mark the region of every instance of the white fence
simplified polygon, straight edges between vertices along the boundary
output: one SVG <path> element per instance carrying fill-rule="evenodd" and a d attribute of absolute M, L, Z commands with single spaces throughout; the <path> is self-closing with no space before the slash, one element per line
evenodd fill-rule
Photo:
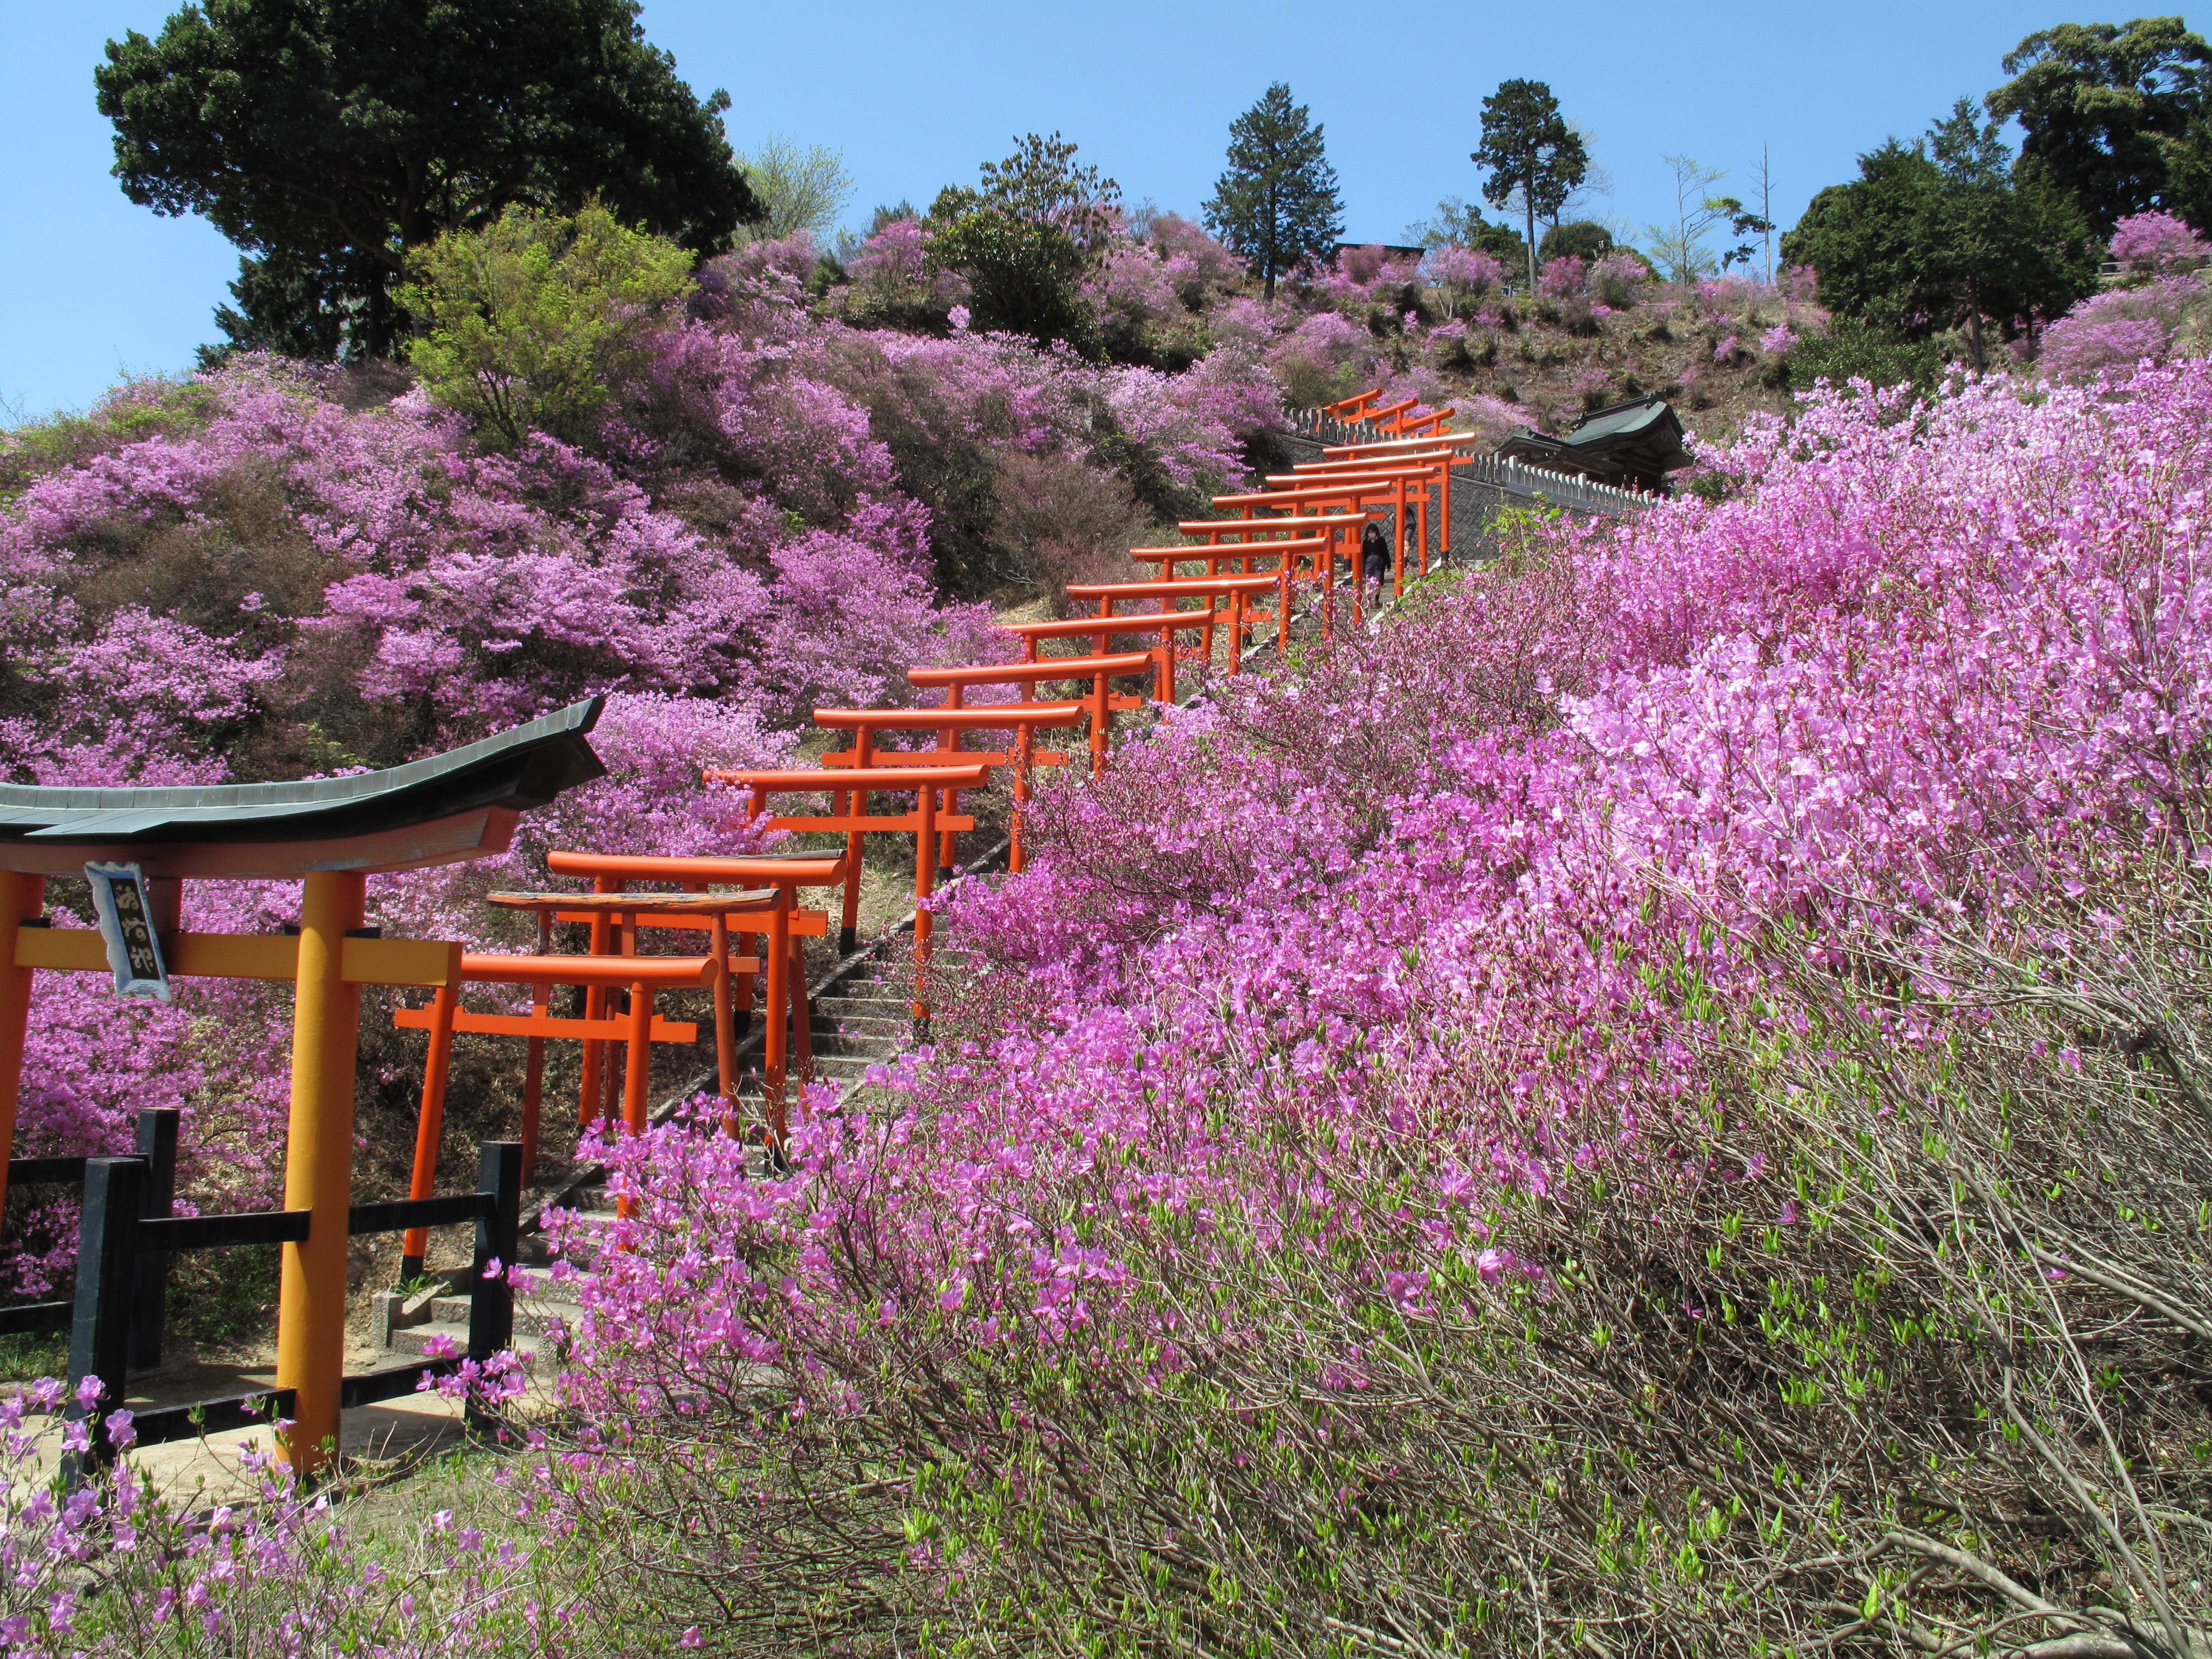
<path fill-rule="evenodd" d="M 1484 485 L 1513 495 L 1547 501 L 1561 507 L 1617 516 L 1652 505 L 1652 496 L 1570 475 L 1553 472 L 1491 455 L 1475 454 L 1451 470 L 1454 479 Z M 1394 435 L 1367 422 L 1346 422 L 1314 410 L 1285 409 L 1285 415 L 1299 434 L 1328 446 L 1391 442 Z"/>

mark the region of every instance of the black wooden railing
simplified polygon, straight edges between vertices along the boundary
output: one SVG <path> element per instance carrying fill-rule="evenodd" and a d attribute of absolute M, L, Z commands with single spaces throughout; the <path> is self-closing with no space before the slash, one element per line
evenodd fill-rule
<path fill-rule="evenodd" d="M 0 1309 L 0 1334 L 70 1333 L 69 1380 L 72 1391 L 89 1375 L 103 1382 L 102 1402 L 89 1412 L 71 1403 L 70 1414 L 92 1418 L 92 1462 L 113 1456 L 104 1419 L 126 1398 L 128 1374 L 160 1360 L 168 1256 L 181 1251 L 307 1241 L 313 1212 L 301 1209 L 179 1217 L 168 1215 L 173 1199 L 177 1113 L 167 1109 L 141 1113 L 136 1157 L 10 1160 L 9 1185 L 82 1182 L 82 1200 L 74 1299 Z M 476 1235 L 468 1346 L 463 1357 L 422 1359 L 346 1377 L 340 1387 L 342 1408 L 374 1403 L 415 1392 L 422 1378 L 452 1374 L 465 1358 L 483 1363 L 513 1341 L 513 1297 L 504 1273 L 515 1261 L 520 1219 L 521 1147 L 519 1142 L 485 1142 L 480 1149 L 479 1186 L 475 1193 L 350 1206 L 349 1237 L 475 1221 Z M 297 1406 L 293 1389 L 270 1388 L 134 1413 L 137 1443 L 150 1446 L 288 1416 Z M 503 1270 L 494 1279 L 483 1276 L 495 1260 Z"/>

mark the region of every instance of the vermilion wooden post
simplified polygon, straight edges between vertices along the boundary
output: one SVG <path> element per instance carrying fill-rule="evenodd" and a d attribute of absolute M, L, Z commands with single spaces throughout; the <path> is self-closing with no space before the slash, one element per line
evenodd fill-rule
<path fill-rule="evenodd" d="M 763 952 L 766 981 L 763 1045 L 763 1061 L 766 1116 L 771 1146 L 781 1150 L 788 1129 L 786 1088 L 787 1075 L 787 1013 L 789 975 L 788 923 L 790 890 L 779 887 Z"/>
<path fill-rule="evenodd" d="M 842 897 L 839 951 L 841 957 L 851 954 L 856 949 L 860 878 L 863 854 L 863 833 L 853 830 L 846 836 L 846 855 L 848 872 Z M 866 768 L 872 764 L 873 732 L 864 728 L 856 734 L 855 769 Z M 849 792 L 852 815 L 857 817 L 867 813 L 867 792 L 856 790 Z"/>
<path fill-rule="evenodd" d="M 716 1045 L 718 1092 L 723 1103 L 725 1132 L 733 1136 L 737 1133 L 737 1097 L 732 1038 L 729 1036 L 733 1022 L 732 974 L 729 968 L 730 939 L 727 917 L 718 913 L 710 919 L 710 943 L 716 966 L 713 992 L 714 1016 L 718 1038 Z"/>
<path fill-rule="evenodd" d="M 45 877 L 33 874 L 0 872 L 0 1153 L 13 1146 L 23 1050 L 33 983 L 33 969 L 16 966 L 18 938 L 23 924 L 38 921 L 43 915 Z M 0 1200 L 4 1200 L 6 1187 L 5 1156 L 0 1156 Z"/>
<path fill-rule="evenodd" d="M 579 1126 L 588 1127 L 604 1115 L 606 1043 L 600 1040 L 588 1039 L 583 1043 L 580 1095 Z M 592 986 L 585 988 L 583 1010 L 586 1019 L 598 1020 L 608 1018 L 610 991 L 605 987 Z M 607 954 L 610 942 L 610 920 L 603 914 L 595 914 L 589 926 L 588 953 L 595 956 Z M 596 877 L 592 889 L 596 894 L 622 891 L 623 883 L 616 878 Z"/>
<path fill-rule="evenodd" d="M 940 878 L 950 881 L 956 855 L 957 833 L 951 831 L 940 832 L 938 856 L 938 872 Z M 946 687 L 945 708 L 964 708 L 964 686 L 956 683 Z M 957 729 L 943 728 L 939 732 L 939 749 L 948 754 L 957 748 Z M 943 811 L 948 817 L 958 811 L 959 791 L 948 787 L 943 793 Z M 943 763 L 951 764 L 957 763 L 949 758 Z"/>
<path fill-rule="evenodd" d="M 342 976 L 346 933 L 362 924 L 366 879 L 360 872 L 323 871 L 305 876 L 298 946 L 284 1207 L 313 1212 L 309 1238 L 282 1246 L 276 1387 L 295 1389 L 295 1417 L 282 1443 L 285 1461 L 301 1474 L 316 1468 L 337 1443 L 346 1327 L 348 1234 L 360 991 Z"/>
<path fill-rule="evenodd" d="M 930 1012 L 926 993 L 933 916 L 927 902 L 933 890 L 933 834 L 935 791 L 925 786 L 916 790 L 921 829 L 916 837 L 915 890 L 917 897 L 915 921 L 915 994 L 910 1010 L 918 1040 L 926 1041 Z M 1103 687 L 1103 675 L 1097 683 Z"/>
<path fill-rule="evenodd" d="M 648 1127 L 647 1118 L 650 1067 L 650 1028 L 654 994 L 645 981 L 635 981 L 629 989 L 623 1099 L 623 1122 L 626 1132 L 632 1136 L 642 1135 Z"/>
<path fill-rule="evenodd" d="M 434 994 L 423 1089 L 409 1194 L 410 1200 L 423 1200 L 434 1196 L 437 1160 L 442 1133 L 442 1113 L 447 1088 L 451 1048 L 459 987 L 440 987 Z M 427 1252 L 427 1228 L 410 1228 L 404 1235 L 400 1282 L 406 1284 L 422 1274 Z"/>

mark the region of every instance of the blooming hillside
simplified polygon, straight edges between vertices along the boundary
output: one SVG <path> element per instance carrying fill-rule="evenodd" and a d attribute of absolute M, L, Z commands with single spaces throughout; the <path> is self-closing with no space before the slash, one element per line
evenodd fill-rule
<path fill-rule="evenodd" d="M 999 336 L 917 337 L 822 317 L 772 264 L 741 258 L 718 265 L 653 330 L 587 441 L 533 434 L 505 447 L 386 369 L 335 370 L 252 356 L 187 383 L 127 386 L 92 414 L 0 434 L 0 568 L 7 580 L 0 766 L 14 780 L 51 784 L 190 783 L 319 775 L 448 749 L 594 691 L 611 698 L 594 740 L 611 775 L 534 817 L 502 866 L 376 882 L 374 918 L 398 932 L 491 943 L 493 922 L 476 899 L 488 883 L 542 884 L 534 858 L 548 844 L 672 853 L 746 850 L 756 843 L 731 800 L 700 783 L 702 767 L 769 763 L 789 753 L 811 707 L 910 698 L 907 667 L 1012 654 L 976 596 L 1066 578 L 1163 514 L 1194 510 L 1282 417 L 1265 374 L 1243 357 L 1203 358 L 1184 373 L 1098 367 Z M 41 977 L 16 1150 L 24 1155 L 122 1149 L 141 1108 L 183 1107 L 187 1188 L 204 1200 L 270 1202 L 288 1073 L 283 1003 L 251 987 L 187 986 L 174 1005 L 121 1008 L 89 979 Z M 294 890 L 194 886 L 190 926 L 263 932 L 291 920 Z M 62 1209 L 27 1230 L 48 1242 L 12 1264 L 25 1291 L 52 1284 L 73 1258 L 74 1226 Z M 398 1104 L 420 1073 L 374 1018 L 369 1070 Z M 373 1161 L 404 1152 L 398 1131 L 371 1136 Z"/>
<path fill-rule="evenodd" d="M 2179 1654 L 2200 1639 L 2211 1424 L 2202 1395 L 2167 1382 L 2212 1316 L 2205 1304 L 2205 764 L 2212 601 L 2203 563 L 2212 366 L 2196 362 L 2043 399 L 1987 382 L 1910 414 L 1893 396 L 1823 395 L 1793 424 L 1757 424 L 1717 467 L 1758 487 L 1718 505 L 1686 499 L 1620 527 L 1550 528 L 1375 635 L 1164 724 L 1097 785 L 1046 791 L 1031 872 L 952 902 L 953 934 L 988 963 L 941 1047 L 892 1078 L 896 1110 L 818 1111 L 788 1182 L 743 1183 L 726 1146 L 673 1129 L 614 1154 L 653 1201 L 592 1287 L 563 1387 L 569 1406 L 638 1451 L 657 1502 L 741 1480 L 764 1493 L 655 1548 L 706 1582 L 773 1548 L 788 1576 L 715 1619 L 768 1644 L 865 1572 L 849 1628 L 1078 1652 L 1084 1631 L 1188 1632 L 1209 1651 L 1324 1650 L 1333 1632 L 1389 1632 L 1364 1650 L 1527 1653 L 1541 1629 L 1589 1634 L 1593 1651 L 1759 1651 L 1850 1632 L 1931 1649 L 2037 1605 L 2047 1635 L 2130 1628 Z M 586 1503 L 583 1523 L 635 1544 L 641 1523 Z M 714 1611 L 662 1577 L 674 1626 Z M 866 1538 L 903 1528 L 905 1554 L 878 1561 Z"/>

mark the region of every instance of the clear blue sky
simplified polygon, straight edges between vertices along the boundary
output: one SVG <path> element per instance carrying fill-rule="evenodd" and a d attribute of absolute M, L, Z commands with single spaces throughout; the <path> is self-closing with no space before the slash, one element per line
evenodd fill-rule
<path fill-rule="evenodd" d="M 1228 123 L 1279 78 L 1324 123 L 1352 240 L 1395 240 L 1446 194 L 1480 199 L 1472 150 L 1482 96 L 1514 76 L 1547 81 L 1615 182 L 1592 212 L 1639 226 L 1672 207 L 1668 153 L 1733 169 L 1725 190 L 1747 195 L 1763 143 L 1771 152 L 1778 221 L 1787 226 L 1816 189 L 1853 175 L 1853 157 L 1891 133 L 1916 134 L 1960 94 L 1978 95 L 2002 80 L 1998 59 L 2027 32 L 2062 21 L 2121 21 L 2140 10 L 2004 0 L 1594 0 L 1536 5 L 1467 0 L 1449 7 L 1116 0 L 1103 4 L 968 0 L 847 0 L 776 6 L 647 0 L 644 24 L 696 89 L 732 92 L 729 132 L 740 150 L 769 132 L 839 147 L 859 185 L 852 216 L 905 196 L 921 204 L 1029 131 L 1060 130 L 1137 199 L 1194 215 L 1219 169 Z M 105 40 L 133 28 L 155 33 L 175 0 L 0 0 L 0 419 L 85 406 L 122 374 L 186 368 L 235 270 L 235 253 L 199 220 L 164 220 L 125 201 L 111 177 L 110 129 L 94 110 L 90 76 Z"/>

